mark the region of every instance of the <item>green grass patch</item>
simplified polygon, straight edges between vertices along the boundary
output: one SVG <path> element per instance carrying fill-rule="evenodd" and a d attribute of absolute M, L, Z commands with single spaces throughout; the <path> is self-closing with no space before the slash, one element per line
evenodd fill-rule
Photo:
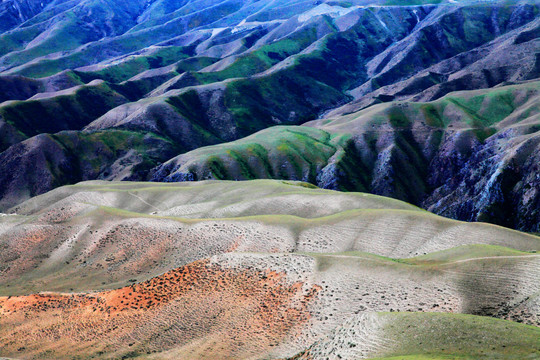
<path fill-rule="evenodd" d="M 80 76 L 87 81 L 94 79 L 101 79 L 113 83 L 118 83 L 125 81 L 138 74 L 147 70 L 167 66 L 178 62 L 189 57 L 192 51 L 192 48 L 178 47 L 171 46 L 158 49 L 150 55 L 132 55 L 125 58 L 124 61 L 114 65 L 109 65 L 100 70 L 92 72 L 81 72 Z"/>
<path fill-rule="evenodd" d="M 65 130 L 76 130 L 80 129 L 109 110 L 128 101 L 124 97 L 112 90 L 107 83 L 94 86 L 82 86 L 71 94 L 33 100 L 15 101 L 0 108 L 0 115 L 9 123 L 28 137 L 43 133 L 53 133 Z"/>
<path fill-rule="evenodd" d="M 433 359 L 444 359 L 453 357 L 459 359 L 532 359 L 540 357 L 540 328 L 503 320 L 486 317 L 458 314 L 414 313 L 395 313 L 393 314 L 381 314 L 389 320 L 384 327 L 384 335 L 394 340 L 394 347 L 385 351 L 387 358 L 403 356 Z"/>

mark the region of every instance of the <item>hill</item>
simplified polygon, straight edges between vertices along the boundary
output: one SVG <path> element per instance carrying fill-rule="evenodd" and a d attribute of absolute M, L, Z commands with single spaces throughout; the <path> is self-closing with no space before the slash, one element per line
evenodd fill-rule
<path fill-rule="evenodd" d="M 521 251 L 539 251 L 537 237 L 486 224 L 468 224 L 439 217 L 402 202 L 372 195 L 306 188 L 300 183 L 286 183 L 269 180 L 258 180 L 251 182 L 212 182 L 171 184 L 90 182 L 61 188 L 30 200 L 12 209 L 13 215 L 2 218 L 3 227 L 1 237 L 4 251 L 0 255 L 3 274 L 0 284 L 11 285 L 0 292 L 11 295 L 39 291 L 45 287 L 49 290 L 64 291 L 106 287 L 110 283 L 125 285 L 130 280 L 142 280 L 191 262 L 227 252 L 336 252 L 359 251 L 397 258 L 407 258 L 464 245 L 482 244 L 509 247 Z"/>
<path fill-rule="evenodd" d="M 540 359 L 540 111 L 540 1 L 534 0 L 5 0 L 0 2 L 0 359 L 100 359 L 449 360 Z"/>
<path fill-rule="evenodd" d="M 313 121 L 300 126 L 276 126 L 237 141 L 198 149 L 179 155 L 153 170 L 152 181 L 190 181 L 207 179 L 240 180 L 263 178 L 286 179 L 307 181 L 321 187 L 349 191 L 364 191 L 400 199 L 447 217 L 469 221 L 485 221 L 536 233 L 540 225 L 540 185 L 536 175 L 539 171 L 539 98 L 540 82 L 530 82 L 524 84 L 500 87 L 493 89 L 451 93 L 438 100 L 430 102 L 395 102 L 376 105 L 354 113 Z"/>
<path fill-rule="evenodd" d="M 281 1 L 194 0 L 190 1 L 157 0 L 120 2 L 87 0 L 41 2 L 9 0 L 1 4 L 0 17 L 6 20 L 0 36 L 0 168 L 14 167 L 16 182 L 8 171 L 0 171 L 0 181 L 6 190 L 0 197 L 0 210 L 57 187 L 86 179 L 126 178 L 150 180 L 153 166 L 202 147 L 239 140 L 269 127 L 301 124 L 315 120 L 334 120 L 369 109 L 394 108 L 399 104 L 441 102 L 440 108 L 446 108 L 443 97 L 456 91 L 490 89 L 508 85 L 537 87 L 539 7 L 537 1 L 365 1 Z M 326 187 L 370 192 L 401 199 L 456 219 L 488 221 L 526 231 L 538 231 L 537 201 L 524 203 L 524 199 L 538 197 L 525 188 L 507 189 L 517 178 L 527 176 L 531 169 L 503 172 L 501 196 L 488 187 L 489 177 L 499 165 L 498 159 L 470 181 L 486 184 L 471 194 L 462 185 L 443 186 L 440 180 L 451 177 L 461 184 L 465 180 L 454 160 L 433 161 L 433 153 L 419 154 L 414 148 L 410 166 L 403 155 L 389 154 L 390 161 L 399 163 L 388 168 L 405 175 L 389 176 L 387 171 L 381 173 L 382 180 L 375 179 L 372 157 L 382 153 L 380 148 L 368 152 L 351 148 L 372 146 L 373 137 L 361 141 L 357 137 L 345 142 L 344 181 L 332 167 L 317 173 L 334 150 L 324 150 L 321 159 L 293 160 L 297 163 L 316 161 L 309 172 L 286 165 L 278 175 L 276 165 L 265 165 L 251 174 L 225 175 L 221 178 L 261 177 L 301 179 Z M 94 157 L 96 149 L 101 147 L 99 137 L 88 134 L 128 130 L 134 137 L 155 136 L 172 146 L 130 176 L 112 177 L 103 174 L 117 173 L 114 163 L 136 167 L 141 158 L 119 151 L 103 163 L 103 169 L 79 173 L 77 166 L 55 175 L 56 164 L 49 167 L 42 157 L 32 154 L 50 151 L 49 142 L 42 139 L 68 130 L 77 138 L 95 139 L 96 143 L 77 151 L 77 160 Z M 495 133 L 492 124 L 481 117 L 490 115 L 472 105 L 472 109 L 456 109 L 475 130 L 484 150 L 496 145 L 484 145 L 484 140 Z M 525 100 L 517 89 L 503 96 L 510 102 L 504 109 L 493 101 L 494 109 L 509 116 L 509 108 L 534 104 L 536 91 L 527 91 Z M 26 163 L 43 170 L 48 181 L 37 187 L 32 178 L 24 174 Z M 512 141 L 501 149 L 502 158 L 512 158 L 517 145 Z M 428 131 L 429 141 L 438 143 L 441 132 Z M 139 146 L 137 151 L 155 152 L 155 144 Z M 65 151 L 58 146 L 51 159 L 62 159 Z M 397 141 L 408 147 L 416 145 L 401 135 Z M 461 207 L 452 194 L 470 199 Z M 469 146 L 480 146 L 474 138 L 468 138 Z M 437 171 L 437 179 L 432 179 L 426 172 Z M 347 136 L 359 135 L 344 128 Z M 476 167 L 483 156 L 469 164 Z M 352 168 L 362 169 L 350 176 Z M 530 119 L 532 130 L 537 120 Z"/>
<path fill-rule="evenodd" d="M 516 359 L 539 354 L 538 328 L 517 323 L 539 325 L 539 238 L 488 224 L 469 224 L 441 218 L 400 201 L 372 195 L 317 189 L 304 183 L 263 180 L 248 182 L 212 182 L 173 184 L 90 182 L 60 188 L 25 202 L 15 209 L 19 214 L 0 217 L 1 276 L 0 286 L 0 355 L 25 358 L 42 357 L 68 358 L 75 350 L 80 358 L 216 358 L 285 358 L 316 359 L 339 355 L 345 358 L 407 356 Z"/>

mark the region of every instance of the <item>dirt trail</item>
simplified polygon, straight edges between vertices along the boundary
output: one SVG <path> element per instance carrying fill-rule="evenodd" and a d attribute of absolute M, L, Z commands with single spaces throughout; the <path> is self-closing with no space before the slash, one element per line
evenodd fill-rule
<path fill-rule="evenodd" d="M 451 262 L 440 264 L 443 265 L 450 265 L 454 264 L 463 263 L 480 260 L 501 259 L 523 258 L 540 257 L 540 255 L 517 255 L 513 256 L 499 256 L 481 257 L 466 259 L 458 260 Z"/>
<path fill-rule="evenodd" d="M 152 204 L 149 203 L 145 200 L 139 196 L 131 192 L 128 192 L 128 194 L 138 199 L 147 205 L 159 211 L 161 211 L 163 210 L 158 208 Z"/>
<path fill-rule="evenodd" d="M 534 255 L 526 255 L 504 256 L 500 256 L 480 257 L 465 259 L 442 263 L 439 265 L 449 265 L 474 261 L 480 260 L 501 259 L 524 258 L 540 257 L 540 254 Z M 318 254 L 318 256 L 328 257 L 343 258 L 360 259 L 374 261 L 382 263 L 386 263 L 387 261 L 382 259 L 378 259 L 370 257 L 366 257 L 350 255 Z M 392 259 L 387 260 L 392 262 Z"/>

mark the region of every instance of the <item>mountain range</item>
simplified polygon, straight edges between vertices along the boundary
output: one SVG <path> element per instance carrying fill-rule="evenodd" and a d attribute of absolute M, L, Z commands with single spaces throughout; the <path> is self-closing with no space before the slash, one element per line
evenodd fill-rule
<path fill-rule="evenodd" d="M 486 221 L 526 231 L 539 232 L 538 151 L 539 25 L 537 2 L 469 2 L 451 3 L 372 1 L 115 1 L 5 2 L 2 11 L 5 27 L 0 37 L 0 150 L 0 205 L 4 211 L 26 199 L 65 184 L 91 179 L 174 181 L 184 180 L 270 178 L 308 181 L 325 188 L 361 191 L 398 198 L 454 219 Z M 216 155 L 209 146 L 226 142 Z M 254 138 L 244 138 L 268 127 Z"/>
<path fill-rule="evenodd" d="M 447 360 L 540 359 L 540 65 L 540 1 L 532 0 L 5 0 L 0 3 L 0 359 L 114 359 Z"/>

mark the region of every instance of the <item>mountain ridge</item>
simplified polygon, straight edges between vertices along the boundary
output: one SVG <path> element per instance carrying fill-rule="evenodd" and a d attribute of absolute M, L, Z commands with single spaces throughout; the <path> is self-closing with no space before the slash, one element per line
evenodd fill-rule
<path fill-rule="evenodd" d="M 0 3 L 0 357 L 24 359 L 121 359 L 440 360 L 444 359 L 511 360 L 540 358 L 540 1 L 427 0 L 5 0 Z"/>
<path fill-rule="evenodd" d="M 123 2 L 117 8 L 90 0 L 81 2 L 52 2 L 39 14 L 15 28 L 0 34 L 0 43 L 5 45 L 1 62 L 21 65 L 7 65 L 0 74 L 0 88 L 6 88 L 0 110 L 0 165 L 13 166 L 12 156 L 21 152 L 22 143 L 40 143 L 33 135 L 69 130 L 79 132 L 78 137 L 91 138 L 91 132 L 127 131 L 136 135 L 149 132 L 169 143 L 169 151 L 186 154 L 204 146 L 235 141 L 272 126 L 297 125 L 316 119 L 330 119 L 356 112 L 374 105 L 396 101 L 434 101 L 451 92 L 516 84 L 538 79 L 538 3 L 529 1 L 514 4 L 474 2 L 435 4 L 428 2 L 413 2 L 396 6 L 390 2 L 353 1 L 349 4 L 331 1 L 317 3 L 276 1 L 270 3 L 218 1 L 212 11 L 198 11 L 205 1 L 157 1 L 144 5 L 138 3 L 128 9 Z M 536 215 L 527 215 L 520 224 L 507 214 L 495 212 L 479 217 L 480 209 L 456 209 L 446 190 L 424 201 L 426 187 L 438 186 L 427 182 L 414 194 L 384 185 L 374 187 L 371 191 L 403 199 L 455 218 L 470 220 L 480 219 L 535 232 Z M 91 24 L 69 41 L 83 41 L 77 45 L 69 43 L 59 52 L 42 56 L 38 49 L 54 52 L 57 48 L 40 45 L 69 33 L 79 20 Z M 368 173 L 357 151 L 358 143 L 351 140 L 343 149 L 346 159 L 342 162 L 346 169 L 359 168 Z M 104 168 L 99 172 L 52 177 L 60 185 L 93 178 L 104 178 L 118 170 Z M 328 168 L 325 174 L 308 177 L 310 181 L 325 187 L 336 187 L 336 170 Z M 370 190 L 370 175 L 357 174 L 344 189 Z M 26 39 L 30 30 L 43 33 L 22 49 L 9 48 L 15 38 Z M 161 179 L 149 165 L 124 179 Z M 156 165 L 170 160 L 168 150 L 151 161 Z M 26 196 L 34 196 L 58 185 L 36 187 Z M 123 24 L 118 16 L 125 13 L 140 14 Z M 19 175 L 19 187 L 32 188 L 32 184 Z M 174 24 L 181 24 L 176 34 L 162 31 Z M 103 166 L 122 161 L 123 152 Z M 25 199 L 12 196 L 8 207 Z M 89 12 L 97 13 L 95 19 L 82 16 Z M 51 32 L 43 29 L 54 25 L 59 29 Z M 106 26 L 101 23 L 109 17 L 114 20 Z M 463 174 L 452 173 L 453 177 L 465 178 Z M 517 204 L 521 194 L 511 200 Z M 0 178 L 6 184 L 13 180 Z"/>

